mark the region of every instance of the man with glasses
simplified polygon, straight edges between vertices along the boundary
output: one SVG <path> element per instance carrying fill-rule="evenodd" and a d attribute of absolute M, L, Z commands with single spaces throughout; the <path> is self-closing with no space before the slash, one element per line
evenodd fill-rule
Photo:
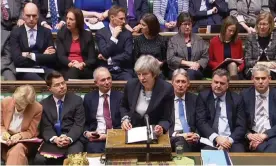
<path fill-rule="evenodd" d="M 55 66 L 56 60 L 56 52 L 54 47 L 54 43 L 52 37 L 51 31 L 37 24 L 39 17 L 39 12 L 37 6 L 33 3 L 27 3 L 24 8 L 23 11 L 24 26 L 21 26 L 15 29 L 11 32 L 10 43 L 11 43 L 12 57 L 14 64 L 16 68 L 33 68 L 39 66 L 44 69 L 45 73 L 49 72 Z M 30 73 L 24 72 L 26 73 L 17 73 L 17 78 L 23 80 L 43 80 L 43 75 L 36 73 Z"/>
<path fill-rule="evenodd" d="M 40 134 L 44 141 L 35 157 L 34 162 L 35 165 L 57 165 L 62 164 L 64 158 L 68 154 L 75 154 L 83 151 L 83 145 L 80 140 L 81 134 L 82 136 L 85 120 L 85 115 L 82 98 L 72 93 L 67 92 L 67 86 L 65 81 L 63 77 L 59 72 L 54 71 L 46 76 L 46 83 L 49 91 L 53 94 L 41 101 L 43 108 L 43 112 L 42 119 L 40 125 Z M 54 157 L 50 158 L 46 157 L 54 154 L 58 158 L 56 160 Z"/>
<path fill-rule="evenodd" d="M 252 71 L 252 80 L 255 85 L 242 91 L 241 95 L 244 101 L 245 105 L 245 111 L 247 119 L 248 128 L 247 129 L 247 133 L 245 137 L 248 142 L 248 147 L 250 151 L 261 152 L 271 152 L 276 153 L 276 110 L 275 112 L 276 106 L 276 89 L 269 86 L 271 79 L 270 72 L 269 68 L 263 65 L 255 65 Z"/>

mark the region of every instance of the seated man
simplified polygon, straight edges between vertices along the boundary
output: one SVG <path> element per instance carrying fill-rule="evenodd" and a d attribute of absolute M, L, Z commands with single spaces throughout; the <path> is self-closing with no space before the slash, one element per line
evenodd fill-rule
<path fill-rule="evenodd" d="M 113 4 L 116 5 L 123 7 L 126 11 L 127 9 L 127 22 L 126 27 L 129 31 L 134 32 L 139 32 L 139 31 L 141 28 L 139 22 L 143 15 L 149 11 L 148 0 L 113 0 Z"/>
<path fill-rule="evenodd" d="M 208 24 L 209 25 L 220 25 L 222 24 L 222 20 L 227 16 L 228 12 L 228 6 L 225 0 L 191 0 L 189 6 L 189 12 L 190 14 L 193 18 L 194 23 L 193 24 L 193 31 L 194 33 L 198 33 L 198 28 L 202 27 L 206 28 Z"/>
<path fill-rule="evenodd" d="M 103 67 L 99 67 L 93 73 L 96 86 L 100 89 L 100 90 L 91 92 L 85 95 L 84 100 L 84 106 L 86 114 L 86 121 L 85 125 L 84 136 L 88 141 L 86 147 L 86 151 L 89 153 L 103 153 L 105 150 L 105 144 L 107 129 L 120 128 L 121 124 L 120 110 L 119 110 L 122 97 L 122 93 L 118 91 L 111 90 L 112 84 L 112 80 L 111 75 L 107 69 Z"/>
<path fill-rule="evenodd" d="M 191 93 L 187 91 L 189 86 L 190 86 L 190 83 L 187 72 L 183 69 L 180 68 L 175 70 L 172 75 L 172 84 L 174 88 L 175 97 L 174 104 L 175 112 L 175 116 L 174 131 L 171 138 L 171 142 L 173 150 L 175 150 L 175 145 L 179 143 L 183 145 L 184 149 L 184 152 L 188 152 L 199 151 L 199 149 L 198 142 L 200 137 L 199 136 L 196 132 L 196 117 L 195 113 L 196 101 L 196 95 Z"/>
<path fill-rule="evenodd" d="M 133 76 L 133 61 L 134 59 L 132 53 L 133 45 L 133 41 L 132 34 L 127 30 L 124 27 L 126 15 L 126 11 L 122 7 L 116 6 L 112 6 L 108 13 L 109 18 L 110 22 L 109 26 L 97 31 L 96 35 L 96 39 L 99 49 L 99 56 L 98 54 L 99 65 L 107 67 L 111 74 L 113 80 L 130 80 Z"/>
<path fill-rule="evenodd" d="M 249 150 L 259 152 L 271 152 L 276 153 L 276 110 L 275 112 L 276 106 L 276 89 L 268 86 L 271 80 L 270 71 L 266 66 L 262 65 L 257 65 L 253 67 L 252 74 L 252 81 L 254 82 L 254 86 L 243 90 L 241 94 L 245 104 L 245 111 L 247 119 L 248 128 L 246 138 L 249 143 Z"/>
<path fill-rule="evenodd" d="M 65 22 L 66 20 L 66 14 L 67 10 L 71 7 L 73 7 L 73 0 L 33 0 L 34 3 L 38 6 L 39 6 L 40 12 L 40 18 L 39 23 L 40 21 L 41 26 L 43 26 L 54 31 L 61 29 L 62 26 L 66 24 Z"/>
<path fill-rule="evenodd" d="M 4 78 L 4 80 L 16 80 L 15 73 L 15 68 L 13 63 L 11 59 L 10 43 L 9 41 L 10 31 L 17 26 L 21 26 L 24 22 L 24 20 L 20 17 L 23 15 L 21 15 L 24 5 L 27 0 L 2 0 L 1 3 L 1 54 L 1 74 Z"/>
<path fill-rule="evenodd" d="M 79 139 L 83 133 L 83 129 L 85 121 L 85 115 L 82 98 L 72 93 L 67 92 L 67 86 L 65 81 L 63 77 L 59 72 L 53 71 L 46 76 L 46 83 L 49 90 L 52 94 L 46 98 L 41 101 L 43 108 L 42 120 L 40 124 L 40 133 L 44 141 L 44 142 L 39 151 L 36 155 L 34 161 L 34 165 L 40 165 L 53 164 L 55 165 L 62 164 L 62 161 L 44 157 L 40 152 L 45 152 L 50 153 L 59 154 L 63 155 L 72 154 L 83 152 L 83 144 Z"/>
<path fill-rule="evenodd" d="M 51 31 L 45 28 L 40 26 L 37 24 L 39 16 L 38 7 L 33 3 L 27 3 L 24 8 L 23 13 L 23 18 L 25 22 L 24 26 L 21 26 L 13 30 L 11 33 L 10 41 L 12 53 L 12 57 L 15 67 L 20 68 L 32 68 L 38 66 L 42 67 L 45 73 L 51 70 L 56 62 L 56 56 L 55 52 L 54 43 L 52 37 Z M 44 76 L 33 73 L 18 73 L 17 75 L 18 79 L 29 80 L 43 80 L 42 77 Z"/>
<path fill-rule="evenodd" d="M 236 93 L 228 91 L 229 81 L 229 75 L 226 70 L 222 69 L 217 69 L 213 74 L 211 88 L 207 90 L 200 92 L 197 98 L 196 105 L 196 125 L 201 137 L 205 137 L 211 141 L 215 147 L 221 150 L 226 150 L 232 152 L 244 152 L 244 137 L 246 130 L 244 107 L 242 98 Z M 213 149 L 215 148 L 205 145 L 202 149 Z"/>

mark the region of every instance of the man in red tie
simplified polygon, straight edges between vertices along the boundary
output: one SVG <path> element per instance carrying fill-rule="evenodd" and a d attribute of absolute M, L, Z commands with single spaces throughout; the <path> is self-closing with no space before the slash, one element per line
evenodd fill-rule
<path fill-rule="evenodd" d="M 91 92 L 85 95 L 84 100 L 84 105 L 86 116 L 86 120 L 85 127 L 83 135 L 85 139 L 86 149 L 87 153 L 100 153 L 104 152 L 105 148 L 106 135 L 109 129 L 121 128 L 121 121 L 120 110 L 119 110 L 122 97 L 122 93 L 117 91 L 111 90 L 112 84 L 112 78 L 110 73 L 107 68 L 99 67 L 94 71 L 93 76 L 96 84 L 99 90 Z"/>

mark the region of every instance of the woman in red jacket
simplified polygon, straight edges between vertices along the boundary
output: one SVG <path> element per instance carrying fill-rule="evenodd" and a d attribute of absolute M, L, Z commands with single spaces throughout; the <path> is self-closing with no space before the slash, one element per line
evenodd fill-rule
<path fill-rule="evenodd" d="M 210 40 L 209 53 L 209 59 L 208 66 L 213 70 L 215 70 L 219 68 L 224 68 L 228 70 L 232 79 L 238 79 L 238 75 L 242 75 L 241 74 L 244 68 L 243 51 L 242 46 L 242 42 L 238 37 L 238 22 L 236 18 L 232 16 L 228 16 L 224 21 L 222 26 L 221 29 L 220 35 L 215 37 Z"/>

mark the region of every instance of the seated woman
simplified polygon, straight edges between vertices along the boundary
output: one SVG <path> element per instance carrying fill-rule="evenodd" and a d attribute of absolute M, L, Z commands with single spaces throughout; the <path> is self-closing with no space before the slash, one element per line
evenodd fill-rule
<path fill-rule="evenodd" d="M 168 32 L 168 31 L 172 31 L 177 32 L 178 30 L 176 20 L 177 22 L 177 17 L 181 12 L 185 12 L 187 13 L 189 9 L 189 0 L 177 0 L 179 1 L 173 0 L 154 0 L 153 3 L 153 14 L 155 14 L 158 19 L 160 24 L 161 24 L 161 31 Z"/>
<path fill-rule="evenodd" d="M 215 70 L 219 68 L 224 68 L 228 70 L 230 74 L 231 79 L 238 79 L 239 75 L 241 79 L 242 78 L 242 74 L 244 67 L 243 53 L 242 42 L 238 37 L 238 22 L 236 18 L 232 16 L 228 16 L 224 21 L 222 25 L 220 35 L 215 37 L 210 40 L 209 51 L 209 59 L 208 66 L 213 70 Z"/>
<path fill-rule="evenodd" d="M 160 35 L 159 34 L 160 29 L 160 25 L 157 18 L 154 14 L 148 13 L 147 13 L 140 19 L 140 24 L 142 28 L 142 35 L 138 36 L 139 37 L 134 38 L 134 47 L 133 54 L 135 58 L 135 62 L 141 55 L 151 55 L 157 59 L 159 64 L 160 64 L 162 70 L 162 74 L 160 75 L 164 76 L 165 71 L 163 71 L 167 69 L 166 56 L 166 51 L 167 45 L 166 38 Z"/>
<path fill-rule="evenodd" d="M 276 34 L 273 32 L 274 26 L 273 16 L 268 12 L 263 12 L 257 17 L 256 26 L 256 34 L 251 34 L 249 35 L 245 44 L 245 62 L 246 68 L 245 73 L 247 78 L 250 79 L 252 74 L 251 73 L 251 68 L 252 68 L 257 64 L 261 64 L 265 65 L 271 69 L 276 69 L 276 56 L 275 52 L 276 48 Z M 272 79 L 276 79 L 276 74 L 275 72 L 271 72 Z"/>
<path fill-rule="evenodd" d="M 1 149 L 1 156 L 5 161 L 5 165 L 28 165 L 28 154 L 31 150 L 31 144 L 22 143 L 18 143 L 19 140 L 25 139 L 29 139 L 38 136 L 38 126 L 41 119 L 42 113 L 42 105 L 35 101 L 36 94 L 34 88 L 29 85 L 24 85 L 17 88 L 14 93 L 12 97 L 4 98 L 1 102 L 1 133 L 2 139 L 7 140 L 7 144 L 1 144 L 2 148 Z"/>
<path fill-rule="evenodd" d="M 134 69 L 138 75 L 138 79 L 134 78 L 133 80 L 128 81 L 125 87 L 124 91 L 124 95 L 122 101 L 120 110 L 122 118 L 122 129 L 128 130 L 134 127 L 143 126 L 147 126 L 143 117 L 147 114 L 149 118 L 150 125 L 156 125 L 154 129 L 157 136 L 167 132 L 172 123 L 172 114 L 174 107 L 174 93 L 172 85 L 158 77 L 160 73 L 160 69 L 159 64 L 157 59 L 151 56 L 142 56 L 136 61 Z"/>
<path fill-rule="evenodd" d="M 66 79 L 93 79 L 93 69 L 95 66 L 96 61 L 95 48 L 92 33 L 84 30 L 84 22 L 83 15 L 80 9 L 74 8 L 69 9 L 67 14 L 66 25 L 58 32 L 56 41 L 57 45 L 57 52 L 58 58 L 61 63 L 62 67 L 62 72 Z"/>
<path fill-rule="evenodd" d="M 99 22 L 103 22 L 104 26 L 108 26 L 109 22 L 107 19 L 108 15 L 108 11 L 109 9 L 112 5 L 112 0 L 75 0 L 74 5 L 77 8 L 81 9 L 83 13 L 85 21 L 90 23 L 91 24 L 95 24 Z"/>
<path fill-rule="evenodd" d="M 192 32 L 192 20 L 189 14 L 182 12 L 178 17 L 177 21 L 177 25 L 179 32 L 169 40 L 167 51 L 167 62 L 169 67 L 172 71 L 170 73 L 174 70 L 178 68 L 185 68 L 188 73 L 190 80 L 199 80 L 203 78 L 202 72 L 206 67 L 208 63 L 209 56 L 208 55 L 208 46 L 204 40 L 200 37 L 193 33 Z"/>
<path fill-rule="evenodd" d="M 228 7 L 231 15 L 237 18 L 238 21 L 241 27 L 240 32 L 244 33 L 246 32 L 251 33 L 255 33 L 255 29 L 254 28 L 256 24 L 256 19 L 258 15 L 259 14 L 264 11 L 265 11 L 269 12 L 270 10 L 268 6 L 268 0 L 228 0 Z"/>

